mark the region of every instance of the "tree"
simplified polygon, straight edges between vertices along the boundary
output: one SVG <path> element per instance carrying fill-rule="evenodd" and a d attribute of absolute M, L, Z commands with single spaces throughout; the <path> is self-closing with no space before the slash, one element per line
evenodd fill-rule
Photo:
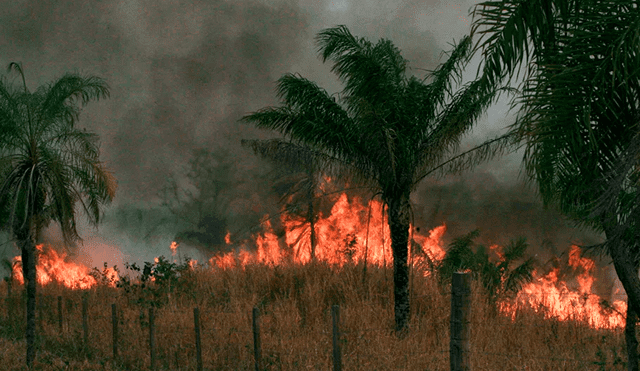
<path fill-rule="evenodd" d="M 343 91 L 336 96 L 332 96 L 313 82 L 297 75 L 287 74 L 278 80 L 277 94 L 283 104 L 278 107 L 267 107 L 244 117 L 244 121 L 254 123 L 259 127 L 278 131 L 294 143 L 307 146 L 331 168 L 343 175 L 347 173 L 376 190 L 387 209 L 392 244 L 394 277 L 394 305 L 396 329 L 399 333 L 407 328 L 410 313 L 409 290 L 408 245 L 411 214 L 410 195 L 419 181 L 456 150 L 462 135 L 468 132 L 474 122 L 495 97 L 495 91 L 479 94 L 477 82 L 468 83 L 460 91 L 452 92 L 452 85 L 461 79 L 460 69 L 468 60 L 472 40 L 467 36 L 454 46 L 448 59 L 423 79 L 410 75 L 407 70 L 407 62 L 390 40 L 382 39 L 375 43 L 355 36 L 343 25 L 321 31 L 316 38 L 320 56 L 323 61 L 331 60 L 334 64 L 332 68 L 344 85 Z"/>
<path fill-rule="evenodd" d="M 192 157 L 189 161 L 187 177 L 189 187 L 180 188 L 176 180 L 170 179 L 164 198 L 163 203 L 185 226 L 174 237 L 177 242 L 201 248 L 206 252 L 226 252 L 225 235 L 228 229 L 229 207 L 232 198 L 231 191 L 240 184 L 234 179 L 233 175 L 236 170 L 236 163 L 229 152 L 221 148 L 211 149 L 200 148 L 192 150 Z"/>
<path fill-rule="evenodd" d="M 522 94 L 516 102 L 521 105 L 517 121 L 509 131 L 525 148 L 524 164 L 529 178 L 536 181 L 545 205 L 555 206 L 578 223 L 604 233 L 608 241 L 601 245 L 612 259 L 616 272 L 628 295 L 628 327 L 640 308 L 640 281 L 637 267 L 639 248 L 637 241 L 638 220 L 632 211 L 639 196 L 637 171 L 638 159 L 637 144 L 640 120 L 640 103 L 638 99 L 640 64 L 638 29 L 640 22 L 640 11 L 636 0 L 561 0 L 540 0 L 506 1 L 482 2 L 475 6 L 472 33 L 479 32 L 485 40 L 477 45 L 476 50 L 482 49 L 484 57 L 481 78 L 485 89 L 492 89 L 514 77 L 516 69 L 526 62 Z M 630 369 L 638 370 L 636 350 L 631 339 L 627 337 Z"/>
<path fill-rule="evenodd" d="M 22 87 L 15 87 L 4 76 L 0 81 L 0 209 L 9 209 L 9 222 L 3 226 L 14 235 L 21 250 L 23 275 L 25 279 L 27 296 L 26 361 L 30 368 L 35 358 L 35 310 L 37 245 L 42 231 L 52 220 L 59 224 L 64 239 L 68 244 L 80 238 L 76 228 L 76 203 L 80 204 L 90 222 L 97 225 L 100 219 L 102 206 L 113 199 L 116 187 L 115 179 L 99 159 L 98 135 L 75 127 L 82 107 L 91 100 L 107 97 L 109 92 L 107 84 L 99 77 L 84 77 L 77 74 L 66 74 L 52 83 L 41 86 L 33 93 L 28 90 L 20 64 L 10 63 L 8 72 L 15 71 L 22 77 Z"/>

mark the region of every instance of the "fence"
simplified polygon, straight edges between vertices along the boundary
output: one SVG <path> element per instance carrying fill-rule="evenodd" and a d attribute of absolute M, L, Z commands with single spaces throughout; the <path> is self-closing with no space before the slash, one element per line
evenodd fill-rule
<path fill-rule="evenodd" d="M 471 307 L 471 279 L 469 274 L 461 273 L 454 273 L 451 289 L 451 301 L 449 345 L 449 350 L 443 349 L 437 352 L 449 354 L 450 371 L 466 371 L 471 369 L 471 361 L 474 354 L 478 354 L 495 357 L 504 357 L 508 358 L 519 357 L 512 354 L 496 352 L 489 352 L 473 349 L 470 343 L 470 334 L 473 323 L 470 319 Z M 345 334 L 341 329 L 340 312 L 340 306 L 334 304 L 331 308 L 331 320 L 325 333 L 330 338 L 331 350 L 327 352 L 331 359 L 332 369 L 339 371 L 343 370 L 343 351 L 342 346 Z M 251 335 L 252 340 L 253 368 L 257 371 L 267 369 L 264 364 L 261 331 L 261 316 L 259 308 L 255 307 L 250 311 L 251 323 L 251 329 L 235 330 L 235 332 Z M 150 306 L 147 310 L 148 351 L 147 356 L 150 370 L 155 370 L 157 366 L 157 345 L 156 338 L 158 334 L 156 324 L 157 314 L 154 308 Z M 121 314 L 117 303 L 112 303 L 111 308 L 111 356 L 114 363 L 119 361 L 123 330 L 119 328 Z M 203 370 L 203 354 L 201 313 L 199 307 L 194 307 L 192 316 L 193 322 L 192 332 L 195 349 L 195 362 L 197 371 Z M 85 352 L 90 346 L 90 331 L 88 310 L 89 304 L 87 296 L 83 296 L 81 301 L 82 329 L 82 345 Z M 64 324 L 64 301 L 62 296 L 57 296 L 57 305 L 54 322 L 61 334 L 65 331 Z M 558 357 L 539 357 L 543 359 L 586 366 L 584 364 L 599 365 L 597 360 L 577 359 Z M 8 319 L 12 318 L 13 305 L 8 301 L 11 296 L 10 290 L 6 305 Z M 389 329 L 377 328 L 359 329 L 360 332 L 375 331 L 389 331 Z M 221 330 L 216 327 L 209 330 Z"/>

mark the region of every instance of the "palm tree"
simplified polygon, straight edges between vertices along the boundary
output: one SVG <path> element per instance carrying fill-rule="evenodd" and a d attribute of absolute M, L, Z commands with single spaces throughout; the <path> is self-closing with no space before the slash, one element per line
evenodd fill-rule
<path fill-rule="evenodd" d="M 22 78 L 22 87 L 14 87 L 4 76 L 0 81 L 0 209 L 7 208 L 10 214 L 8 223 L 2 226 L 13 234 L 22 252 L 22 269 L 26 282 L 27 304 L 27 323 L 26 332 L 27 348 L 26 357 L 27 365 L 31 366 L 35 358 L 35 341 L 36 245 L 40 240 L 41 232 L 52 220 L 59 224 L 65 241 L 69 243 L 80 238 L 76 229 L 76 203 L 80 204 L 90 222 L 97 224 L 100 218 L 102 205 L 112 200 L 116 187 L 115 179 L 100 161 L 97 135 L 75 127 L 81 107 L 93 99 L 108 96 L 108 86 L 102 79 L 95 77 L 85 77 L 75 74 L 67 74 L 52 83 L 41 86 L 33 93 L 28 90 L 21 65 L 11 62 L 8 72 L 17 71 Z"/>
<path fill-rule="evenodd" d="M 637 189 L 638 142 L 640 111 L 639 90 L 640 56 L 637 51 L 640 40 L 637 31 L 640 24 L 640 11 L 636 0 L 539 0 L 503 1 L 480 2 L 475 8 L 472 33 L 479 32 L 485 40 L 475 49 L 482 49 L 485 58 L 482 75 L 484 89 L 493 89 L 513 77 L 526 62 L 522 94 L 516 103 L 521 104 L 520 115 L 510 131 L 525 147 L 525 168 L 530 179 L 536 181 L 545 204 L 554 205 L 579 223 L 605 233 L 607 240 L 602 246 L 611 257 L 618 276 L 628 295 L 628 327 L 635 317 L 634 312 L 640 312 L 640 282 L 637 265 L 640 246 L 637 242 L 638 219 L 633 210 L 640 195 Z M 633 339 L 627 337 L 630 369 L 638 370 L 634 330 Z"/>
<path fill-rule="evenodd" d="M 411 213 L 410 195 L 417 183 L 457 149 L 462 135 L 468 132 L 474 122 L 495 97 L 495 91 L 479 94 L 477 82 L 469 83 L 457 92 L 452 92 L 452 84 L 459 82 L 461 66 L 467 62 L 471 48 L 471 39 L 465 36 L 452 50 L 447 61 L 422 79 L 410 75 L 407 70 L 407 62 L 390 40 L 382 39 L 375 43 L 355 36 L 343 25 L 321 31 L 316 39 L 322 61 L 332 60 L 334 64 L 332 69 L 344 84 L 344 90 L 336 96 L 332 96 L 313 82 L 297 75 L 287 74 L 279 79 L 277 93 L 283 106 L 264 108 L 243 118 L 259 127 L 278 131 L 294 143 L 307 146 L 337 170 L 348 170 L 349 175 L 374 188 L 387 206 L 394 263 L 394 304 L 396 331 L 407 329 L 410 312 L 409 293 L 408 246 Z"/>

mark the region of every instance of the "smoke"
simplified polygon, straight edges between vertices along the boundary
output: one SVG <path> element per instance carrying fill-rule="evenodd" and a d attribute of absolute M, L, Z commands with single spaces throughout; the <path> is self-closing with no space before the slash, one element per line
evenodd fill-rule
<path fill-rule="evenodd" d="M 219 0 L 174 1 L 164 0 L 66 1 L 45 3 L 33 0 L 6 2 L 0 15 L 0 67 L 14 61 L 22 62 L 30 90 L 70 71 L 104 77 L 111 86 L 111 99 L 88 104 L 80 118 L 81 125 L 101 136 L 103 158 L 118 180 L 119 186 L 115 202 L 109 209 L 99 233 L 82 224 L 86 249 L 106 250 L 100 246 L 120 246 L 120 254 L 114 260 L 167 253 L 171 237 L 191 225 L 166 208 L 168 187 L 174 185 L 198 198 L 199 192 L 189 180 L 189 162 L 198 148 L 216 154 L 219 163 L 234 163 L 221 177 L 227 177 L 227 188 L 222 190 L 227 221 L 232 232 L 249 234 L 261 215 L 277 212 L 276 199 L 269 176 L 271 165 L 238 145 L 241 138 L 266 138 L 273 135 L 238 122 L 243 115 L 276 102 L 275 81 L 286 72 L 299 73 L 332 92 L 342 89 L 329 67 L 318 60 L 313 38 L 323 28 L 345 23 L 354 34 L 370 39 L 389 38 L 401 49 L 413 74 L 422 75 L 442 61 L 441 52 L 450 48 L 448 44 L 468 33 L 471 20 L 467 14 L 471 2 L 452 3 L 433 0 L 424 1 L 340 0 L 313 1 Z M 486 174 L 439 182 L 426 182 L 416 191 L 417 215 L 425 229 L 445 221 L 452 236 L 479 227 L 487 240 L 499 242 L 505 231 L 527 233 L 537 245 L 569 238 L 574 232 L 570 227 L 557 223 L 558 215 L 544 212 L 532 192 L 518 189 L 515 182 L 513 157 L 485 167 Z M 504 102 L 481 121 L 463 145 L 476 143 L 505 127 Z M 476 74 L 473 62 L 465 76 Z M 102 256 L 95 255 L 97 265 Z"/>
<path fill-rule="evenodd" d="M 449 176 L 444 179 L 429 179 L 420 184 L 412 196 L 415 222 L 416 227 L 428 230 L 444 223 L 447 227 L 446 239 L 447 243 L 470 232 L 475 229 L 479 229 L 480 235 L 477 242 L 487 246 L 496 245 L 505 246 L 512 240 L 522 237 L 526 237 L 529 247 L 527 255 L 535 257 L 539 264 L 550 268 L 558 258 L 566 260 L 570 245 L 591 246 L 602 243 L 602 236 L 586 228 L 578 228 L 574 222 L 566 218 L 556 209 L 551 206 L 545 208 L 535 190 L 535 184 L 529 184 L 522 180 L 516 182 L 511 179 L 500 180 L 484 167 L 460 176 Z M 603 275 L 601 282 L 611 283 L 608 269 L 598 273 Z M 597 249 L 585 251 L 591 258 L 600 257 Z M 606 259 L 598 259 L 602 267 L 610 262 Z"/>

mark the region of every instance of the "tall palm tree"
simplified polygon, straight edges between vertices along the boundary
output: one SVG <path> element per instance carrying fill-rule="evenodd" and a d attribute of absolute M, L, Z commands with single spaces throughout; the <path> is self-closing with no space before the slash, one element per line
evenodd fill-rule
<path fill-rule="evenodd" d="M 640 78 L 640 55 L 637 51 L 639 45 L 640 10 L 635 0 L 532 0 L 482 2 L 475 7 L 472 33 L 479 32 L 485 40 L 476 49 L 482 49 L 485 58 L 481 79 L 486 90 L 510 80 L 525 62 L 523 92 L 516 103 L 521 104 L 519 117 L 510 131 L 525 147 L 525 168 L 530 178 L 536 181 L 544 202 L 555 206 L 579 223 L 605 233 L 608 242 L 601 245 L 612 258 L 616 272 L 628 295 L 628 327 L 635 318 L 635 312 L 640 312 L 640 282 L 637 265 L 640 246 L 637 242 L 638 220 L 633 211 L 640 197 L 637 172 L 640 125 Z M 627 337 L 630 369 L 638 370 L 634 330 L 633 339 Z"/>
<path fill-rule="evenodd" d="M 260 127 L 278 131 L 293 142 L 305 145 L 333 164 L 376 189 L 387 208 L 392 245 L 394 273 L 394 306 L 396 330 L 401 332 L 407 328 L 410 313 L 409 292 L 408 248 L 411 213 L 410 195 L 419 181 L 456 150 L 460 140 L 495 97 L 495 90 L 479 95 L 477 82 L 469 83 L 457 92 L 452 91 L 452 84 L 459 83 L 461 67 L 467 62 L 471 49 L 471 39 L 467 36 L 454 46 L 447 60 L 423 79 L 410 75 L 407 70 L 407 62 L 390 40 L 382 39 L 375 43 L 352 35 L 345 25 L 322 30 L 316 38 L 320 56 L 323 61 L 332 60 L 332 70 L 344 84 L 344 90 L 336 96 L 332 96 L 313 82 L 297 75 L 287 74 L 279 79 L 277 93 L 282 102 L 282 106 L 265 108 L 242 118 Z"/>
<path fill-rule="evenodd" d="M 35 358 L 35 344 L 36 244 L 40 242 L 41 231 L 52 221 L 58 222 L 66 243 L 79 239 L 76 227 L 76 204 L 79 203 L 90 222 L 97 224 L 100 218 L 102 205 L 112 200 L 116 187 L 115 179 L 100 161 L 97 135 L 75 127 L 82 106 L 91 100 L 108 96 L 108 86 L 102 79 L 95 77 L 85 77 L 75 74 L 67 74 L 52 83 L 41 86 L 33 93 L 28 90 L 21 65 L 11 62 L 9 71 L 17 71 L 22 79 L 22 86 L 13 86 L 5 76 L 0 81 L 0 209 L 9 209 L 9 222 L 3 226 L 15 236 L 22 253 L 22 266 L 26 284 L 27 301 L 26 354 L 27 365 L 31 366 Z"/>

